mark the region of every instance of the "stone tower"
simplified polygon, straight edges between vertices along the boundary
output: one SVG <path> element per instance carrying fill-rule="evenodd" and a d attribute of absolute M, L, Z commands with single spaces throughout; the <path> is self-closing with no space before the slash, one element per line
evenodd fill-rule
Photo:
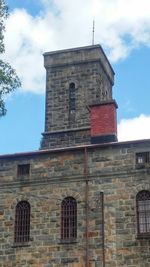
<path fill-rule="evenodd" d="M 116 141 L 116 122 L 115 113 L 116 105 L 112 98 L 112 88 L 114 81 L 114 72 L 100 45 L 92 45 L 73 49 L 69 49 L 45 53 L 44 56 L 44 65 L 46 69 L 46 104 L 45 127 L 45 131 L 43 134 L 41 149 L 63 147 L 87 144 L 103 141 Z M 110 124 L 110 119 L 113 124 L 111 131 L 107 133 L 107 129 L 103 129 L 101 133 L 97 132 L 97 124 L 101 125 Z M 114 113 L 114 119 L 112 122 L 112 116 L 106 114 L 110 112 L 110 105 L 112 108 L 111 115 Z M 100 140 L 99 135 L 106 136 L 107 134 L 107 138 L 103 138 Z M 97 114 L 101 115 L 95 119 L 95 109 Z M 106 118 L 106 122 L 103 124 L 103 121 L 96 121 L 100 119 L 102 120 Z"/>
<path fill-rule="evenodd" d="M 114 73 L 108 62 L 105 55 L 100 46 L 93 46 L 48 53 L 44 55 L 47 74 L 46 121 L 41 150 L 11 154 L 0 155 L 0 267 L 118 267 L 150 267 L 150 139 L 121 142 L 117 142 L 116 113 L 117 104 L 112 98 L 112 89 Z"/>

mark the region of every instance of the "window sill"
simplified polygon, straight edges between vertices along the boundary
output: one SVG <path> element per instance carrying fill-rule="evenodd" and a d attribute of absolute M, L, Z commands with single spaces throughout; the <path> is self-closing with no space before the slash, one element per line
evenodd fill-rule
<path fill-rule="evenodd" d="M 145 239 L 149 239 L 150 241 L 150 233 L 146 233 L 148 234 L 137 234 L 137 237 L 135 238 L 143 240 Z"/>
<path fill-rule="evenodd" d="M 136 165 L 136 169 L 141 169 L 150 168 L 150 163 L 137 163 Z"/>
<path fill-rule="evenodd" d="M 64 240 L 63 239 L 59 241 L 59 244 L 74 244 L 78 242 L 76 239 L 72 239 Z"/>
<path fill-rule="evenodd" d="M 12 248 L 23 247 L 30 247 L 32 245 L 28 242 L 23 242 L 19 243 L 14 243 L 12 246 Z"/>
<path fill-rule="evenodd" d="M 28 174 L 24 175 L 18 175 L 17 178 L 22 179 L 26 179 L 30 177 L 30 175 Z"/>
<path fill-rule="evenodd" d="M 136 167 L 136 169 L 144 169 L 145 168 L 145 164 L 144 163 L 140 163 L 138 164 L 137 162 Z"/>

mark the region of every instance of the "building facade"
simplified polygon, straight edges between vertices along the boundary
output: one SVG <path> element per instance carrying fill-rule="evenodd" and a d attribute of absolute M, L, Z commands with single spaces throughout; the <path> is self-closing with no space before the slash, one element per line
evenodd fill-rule
<path fill-rule="evenodd" d="M 117 126 L 116 113 L 117 105 L 112 95 L 112 88 L 114 80 L 114 73 L 102 49 L 99 45 L 52 52 L 44 54 L 44 63 L 46 70 L 46 100 L 45 129 L 39 151 L 0 156 L 0 267 L 61 267 L 65 266 L 72 267 L 150 267 L 150 140 L 123 142 L 117 142 Z"/>

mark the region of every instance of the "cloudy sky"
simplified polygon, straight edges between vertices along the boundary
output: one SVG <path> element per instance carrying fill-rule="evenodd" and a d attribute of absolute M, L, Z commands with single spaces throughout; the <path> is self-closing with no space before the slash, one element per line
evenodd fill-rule
<path fill-rule="evenodd" d="M 39 148 L 40 141 L 44 126 L 45 88 L 45 71 L 43 65 L 43 52 L 79 46 L 90 45 L 92 41 L 92 24 L 93 16 L 95 19 L 95 44 L 101 44 L 114 69 L 115 73 L 114 97 L 118 104 L 118 135 L 119 141 L 150 138 L 150 107 L 149 103 L 150 95 L 150 7 L 150 0 L 66 0 L 7 0 L 10 12 L 6 25 L 5 42 L 6 52 L 4 56 L 7 61 L 11 63 L 16 70 L 22 81 L 22 86 L 17 92 L 6 99 L 7 107 L 8 111 L 6 116 L 1 118 L 0 127 L 0 154 L 34 150 Z"/>

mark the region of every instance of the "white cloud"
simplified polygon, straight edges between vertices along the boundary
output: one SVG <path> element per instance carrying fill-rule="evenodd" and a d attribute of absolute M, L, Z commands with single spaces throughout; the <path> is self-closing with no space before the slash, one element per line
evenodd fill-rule
<path fill-rule="evenodd" d="M 107 49 L 109 58 L 114 62 L 120 59 L 126 58 L 130 52 L 141 44 L 150 46 L 150 0 L 144 0 L 140 1 L 134 0 L 63 0 L 40 0 L 43 5 L 43 9 L 38 15 L 34 17 L 22 9 L 15 9 L 10 15 L 7 22 L 7 29 L 5 38 L 6 44 L 6 56 L 9 62 L 11 62 L 16 69 L 23 82 L 22 90 L 30 91 L 39 93 L 43 91 L 45 87 L 44 80 L 44 73 L 42 53 L 48 51 L 91 44 L 92 38 L 92 22 L 94 12 L 95 14 L 95 43 L 100 43 Z"/>
<path fill-rule="evenodd" d="M 119 124 L 118 127 L 118 140 L 121 141 L 137 140 L 141 139 L 145 139 L 150 138 L 150 116 L 147 116 L 142 114 L 138 117 L 137 117 L 130 119 L 122 119 Z"/>
<path fill-rule="evenodd" d="M 43 66 L 43 59 L 42 54 L 47 48 L 50 44 L 50 48 L 53 44 L 53 33 L 49 26 L 48 21 L 51 22 L 51 16 L 48 14 L 46 18 L 38 17 L 34 18 L 28 14 L 25 10 L 18 10 L 16 9 L 10 16 L 7 22 L 6 35 L 5 34 L 6 52 L 6 58 L 10 62 L 16 67 L 17 73 L 21 78 L 22 82 L 22 90 L 30 91 L 35 92 L 39 92 L 43 91 L 44 87 L 44 74 L 45 72 Z"/>

